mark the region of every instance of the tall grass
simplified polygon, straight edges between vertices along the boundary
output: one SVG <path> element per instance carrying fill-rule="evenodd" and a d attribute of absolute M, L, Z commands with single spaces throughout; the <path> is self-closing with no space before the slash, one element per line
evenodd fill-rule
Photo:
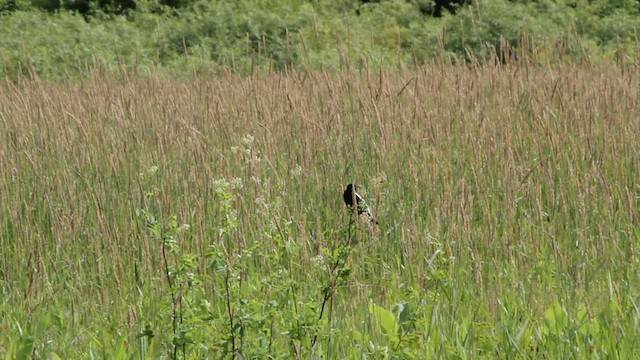
<path fill-rule="evenodd" d="M 171 233 L 181 252 L 196 256 L 190 268 L 201 280 L 201 295 L 212 308 L 197 329 L 242 313 L 243 324 L 260 324 L 259 314 L 272 318 L 270 328 L 246 326 L 242 336 L 244 356 L 307 357 L 312 353 L 310 335 L 319 334 L 319 349 L 325 357 L 579 357 L 631 357 L 639 351 L 638 333 L 640 184 L 640 74 L 634 65 L 485 66 L 465 67 L 440 63 L 410 71 L 362 72 L 291 72 L 272 76 L 197 78 L 184 82 L 151 76 L 144 79 L 115 77 L 97 72 L 83 83 L 49 84 L 33 79 L 0 87 L 0 275 L 3 315 L 0 325 L 0 353 L 8 357 L 110 357 L 171 355 L 168 343 L 171 301 L 166 275 L 161 244 L 146 230 L 140 209 L 147 209 L 159 223 L 190 224 Z M 381 224 L 376 229 L 357 223 L 357 238 L 347 256 L 345 280 L 336 287 L 328 315 L 317 321 L 328 269 L 321 260 L 334 249 L 350 217 L 340 196 L 348 182 L 358 182 Z M 227 328 L 212 324 L 198 347 L 191 342 L 184 355 L 219 357 Z M 217 270 L 205 253 L 223 247 L 228 263 Z M 219 275 L 226 272 L 238 276 L 225 295 Z M 289 317 L 297 319 L 302 336 L 293 335 Z M 268 331 L 271 343 L 250 342 Z M 283 291 L 277 299 L 269 288 Z"/>

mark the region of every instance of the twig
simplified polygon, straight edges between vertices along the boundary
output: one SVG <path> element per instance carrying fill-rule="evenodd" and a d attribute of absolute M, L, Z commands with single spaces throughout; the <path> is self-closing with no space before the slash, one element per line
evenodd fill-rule
<path fill-rule="evenodd" d="M 321 310 L 318 319 L 318 323 L 323 317 L 325 308 L 328 302 L 332 297 L 334 293 L 337 283 L 338 277 L 334 275 L 336 271 L 341 264 L 342 260 L 346 260 L 348 253 L 339 253 L 333 265 L 330 270 L 329 275 L 329 282 L 324 292 L 323 301 L 321 305 Z M 351 243 L 352 238 L 351 231 L 352 227 L 355 223 L 354 217 L 354 212 L 357 210 L 355 206 L 353 212 L 350 212 L 350 219 L 348 227 L 347 240 L 339 249 L 347 249 Z M 318 333 L 317 335 L 317 331 L 313 338 L 311 347 L 312 351 L 312 355 L 315 350 L 317 343 Z"/>
<path fill-rule="evenodd" d="M 229 285 L 230 274 L 231 270 L 231 266 L 227 263 L 227 267 L 225 277 L 226 304 L 229 318 L 230 333 L 230 337 L 232 348 L 232 354 L 236 354 L 235 342 L 234 327 L 233 316 L 231 304 Z"/>

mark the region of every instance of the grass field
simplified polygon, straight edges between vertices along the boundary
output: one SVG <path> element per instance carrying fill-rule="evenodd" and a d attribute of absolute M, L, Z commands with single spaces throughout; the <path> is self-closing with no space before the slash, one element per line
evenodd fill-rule
<path fill-rule="evenodd" d="M 231 75 L 182 81 L 155 75 L 133 78 L 96 73 L 80 83 L 50 84 L 29 80 L 0 86 L 0 278 L 1 290 L 0 355 L 8 359 L 49 358 L 390 358 L 633 358 L 640 350 L 640 72 L 637 65 L 562 65 L 550 68 L 529 65 L 457 66 L 441 63 L 409 71 L 323 73 L 317 72 L 241 77 Z M 357 182 L 381 224 L 375 228 L 361 221 L 350 225 L 350 215 L 342 201 L 342 192 L 348 182 Z"/>

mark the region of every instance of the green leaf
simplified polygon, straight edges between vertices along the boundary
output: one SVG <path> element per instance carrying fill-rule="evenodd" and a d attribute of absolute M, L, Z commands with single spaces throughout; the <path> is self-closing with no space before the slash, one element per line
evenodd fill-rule
<path fill-rule="evenodd" d="M 369 311 L 374 317 L 376 321 L 380 326 L 383 332 L 384 333 L 391 336 L 397 336 L 398 330 L 398 324 L 396 319 L 393 313 L 371 302 L 369 305 Z"/>
<path fill-rule="evenodd" d="M 352 338 L 356 341 L 360 342 L 363 341 L 364 337 L 363 334 L 356 330 L 353 330 L 352 333 Z"/>
<path fill-rule="evenodd" d="M 569 319 L 567 314 L 565 310 L 558 301 L 555 301 L 551 307 L 545 312 L 545 319 L 543 331 L 544 335 L 550 335 L 557 336 L 561 335 L 569 324 Z"/>
<path fill-rule="evenodd" d="M 585 305 L 581 303 L 578 309 L 577 318 L 580 323 L 578 330 L 582 335 L 598 336 L 600 331 L 600 325 L 597 318 L 592 318 L 589 314 Z"/>
<path fill-rule="evenodd" d="M 27 336 L 23 338 L 22 338 L 20 342 L 20 347 L 17 353 L 16 354 L 16 360 L 25 360 L 30 359 L 33 351 L 34 344 L 34 340 L 35 340 L 33 336 Z"/>
<path fill-rule="evenodd" d="M 393 311 L 393 313 L 397 314 L 396 318 L 397 318 L 400 326 L 402 326 L 407 322 L 411 321 L 411 315 L 412 315 L 410 307 L 408 303 L 404 302 L 400 303 L 398 303 L 394 306 Z"/>

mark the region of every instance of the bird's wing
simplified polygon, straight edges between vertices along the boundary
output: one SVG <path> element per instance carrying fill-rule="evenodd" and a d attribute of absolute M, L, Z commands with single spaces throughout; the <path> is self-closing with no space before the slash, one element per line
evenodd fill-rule
<path fill-rule="evenodd" d="M 355 193 L 356 201 L 359 214 L 365 213 L 370 216 L 372 216 L 372 213 L 369 207 L 361 196 L 357 193 Z"/>

